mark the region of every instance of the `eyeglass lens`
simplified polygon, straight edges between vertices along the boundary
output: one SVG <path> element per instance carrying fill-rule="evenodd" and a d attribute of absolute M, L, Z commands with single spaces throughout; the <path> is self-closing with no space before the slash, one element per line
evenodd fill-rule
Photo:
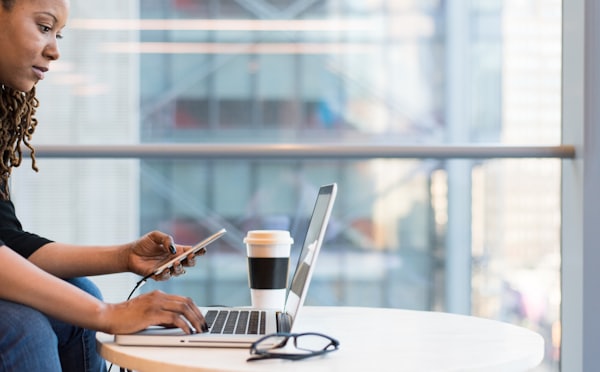
<path fill-rule="evenodd" d="M 302 352 L 310 352 L 310 353 L 323 351 L 331 347 L 335 348 L 336 343 L 328 337 L 324 335 L 313 333 L 306 333 L 302 334 L 278 334 L 266 337 L 256 344 L 254 345 L 253 350 L 259 353 L 263 353 Z M 294 341 L 291 343 L 288 342 L 291 337 Z"/>
<path fill-rule="evenodd" d="M 312 334 L 305 334 L 296 336 L 294 346 L 298 349 L 313 352 L 321 351 L 325 349 L 332 344 L 332 341 L 329 339 L 320 335 Z"/>

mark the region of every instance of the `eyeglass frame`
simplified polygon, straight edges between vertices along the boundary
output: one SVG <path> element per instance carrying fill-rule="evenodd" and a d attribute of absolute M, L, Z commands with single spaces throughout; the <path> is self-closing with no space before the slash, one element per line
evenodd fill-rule
<path fill-rule="evenodd" d="M 252 361 L 268 359 L 300 360 L 324 354 L 338 350 L 340 344 L 338 340 L 330 336 L 316 332 L 293 333 L 277 332 L 262 337 L 250 345 L 250 354 L 255 355 L 255 356 L 248 358 L 247 361 Z M 317 351 L 300 348 L 297 345 L 297 338 L 308 335 L 318 336 L 330 341 L 322 350 Z M 298 354 L 296 353 L 273 353 L 272 350 L 285 347 L 290 339 L 294 339 L 294 347 L 299 350 L 309 351 L 309 353 Z M 283 337 L 283 340 L 270 348 L 262 350 L 256 348 L 260 343 L 270 338 L 274 338 L 277 337 Z"/>

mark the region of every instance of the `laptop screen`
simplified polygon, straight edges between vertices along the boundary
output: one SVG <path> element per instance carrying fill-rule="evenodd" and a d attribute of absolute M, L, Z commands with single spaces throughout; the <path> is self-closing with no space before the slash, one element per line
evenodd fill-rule
<path fill-rule="evenodd" d="M 286 302 L 285 312 L 294 319 L 306 296 L 316 260 L 322 244 L 337 191 L 337 184 L 332 184 L 321 187 L 314 207 L 295 272 L 292 278 L 290 289 Z"/>

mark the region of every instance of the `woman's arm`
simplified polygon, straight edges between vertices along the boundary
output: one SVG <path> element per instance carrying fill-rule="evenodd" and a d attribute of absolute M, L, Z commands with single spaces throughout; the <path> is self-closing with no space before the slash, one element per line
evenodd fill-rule
<path fill-rule="evenodd" d="M 57 319 L 86 328 L 111 333 L 131 333 L 145 328 L 151 325 L 166 324 L 178 327 L 189 333 L 191 329 L 185 319 L 198 331 L 206 328 L 206 324 L 201 313 L 189 298 L 167 294 L 157 291 L 142 295 L 124 303 L 110 304 L 101 301 L 81 290 L 37 267 L 7 247 L 0 245 L 0 260 L 5 266 L 0 272 L 0 298 L 27 305 Z M 100 253 L 101 261 L 112 254 L 110 249 L 106 253 Z M 62 249 L 59 244 L 55 249 Z"/>
<path fill-rule="evenodd" d="M 99 319 L 101 314 L 106 311 L 106 305 L 94 297 L 62 280 L 47 273 L 33 265 L 6 246 L 0 246 L 0 260 L 6 269 L 0 271 L 0 280 L 3 284 L 0 288 L 0 298 L 23 304 L 39 310 L 53 317 L 63 320 L 68 320 L 79 325 L 92 328 L 99 327 L 98 323 L 94 325 L 92 319 Z"/>
<path fill-rule="evenodd" d="M 169 235 L 158 231 L 153 231 L 133 242 L 121 245 L 107 246 L 79 246 L 53 242 L 45 244 L 29 256 L 29 260 L 37 266 L 54 275 L 63 278 L 109 274 L 120 272 L 131 272 L 144 276 L 152 273 L 154 269 L 177 253 L 184 252 L 192 247 L 182 245 L 176 246 Z M 195 264 L 192 256 L 183 262 L 185 266 L 191 266 Z M 181 265 L 173 269 L 173 274 L 178 275 L 182 270 Z M 167 275 L 155 279 L 159 280 L 168 278 L 171 273 L 166 272 Z"/>
<path fill-rule="evenodd" d="M 54 242 L 43 245 L 28 258 L 31 262 L 43 270 L 51 274 L 61 278 L 101 275 L 128 271 L 126 255 L 129 249 L 127 245 L 103 246 L 80 246 Z"/>

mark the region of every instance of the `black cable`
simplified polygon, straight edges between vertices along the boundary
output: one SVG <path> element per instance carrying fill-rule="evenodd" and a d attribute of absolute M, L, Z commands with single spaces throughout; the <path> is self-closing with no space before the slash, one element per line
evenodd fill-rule
<path fill-rule="evenodd" d="M 137 282 L 135 286 L 130 293 L 127 298 L 126 301 L 130 300 L 135 291 L 146 283 L 146 281 L 154 274 L 149 274 Z"/>

